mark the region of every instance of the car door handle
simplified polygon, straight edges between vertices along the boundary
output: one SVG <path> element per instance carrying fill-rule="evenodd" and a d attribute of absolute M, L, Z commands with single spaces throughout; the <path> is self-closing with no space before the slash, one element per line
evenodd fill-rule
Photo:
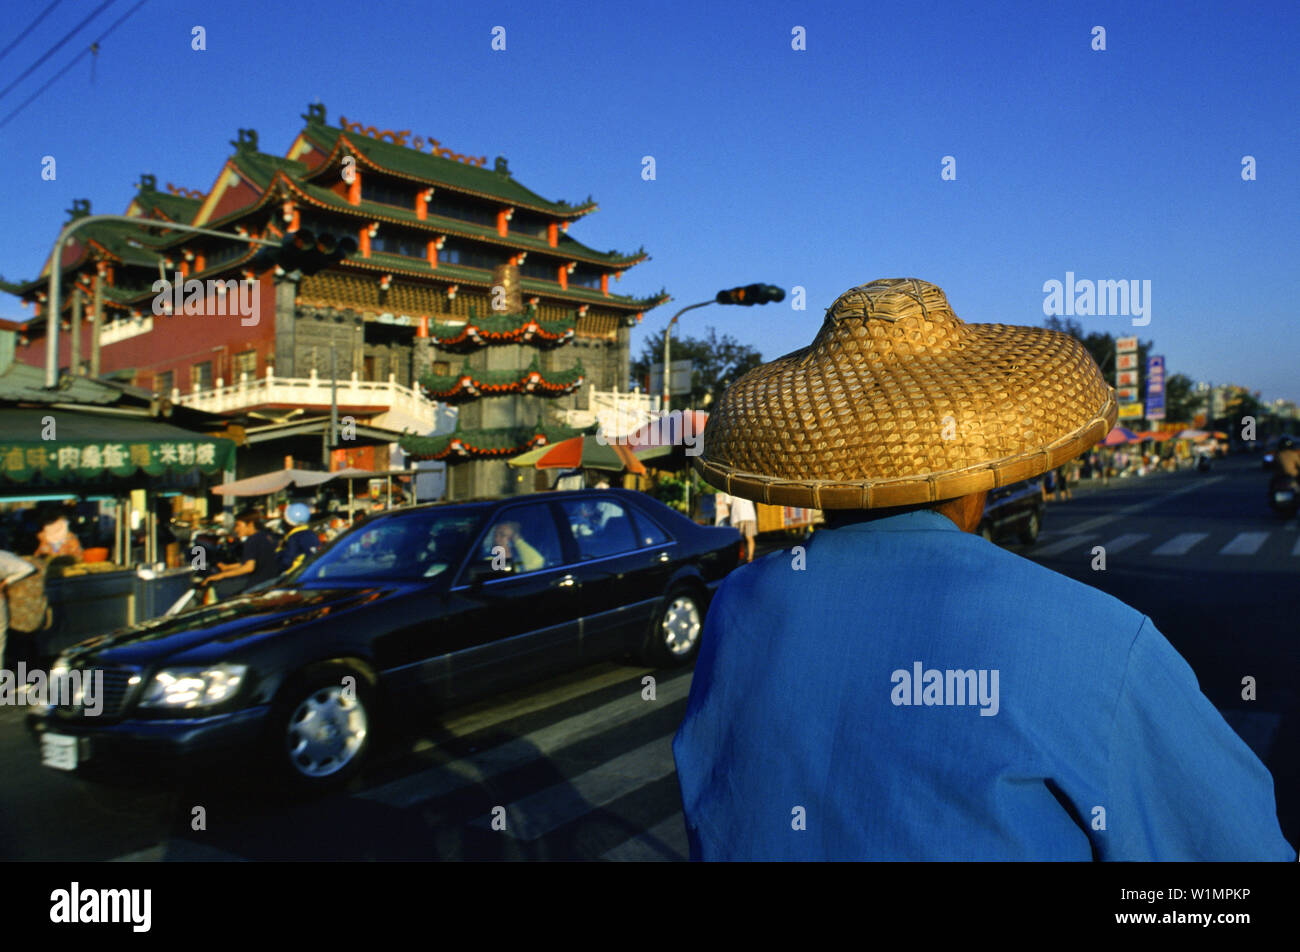
<path fill-rule="evenodd" d="M 574 576 L 570 574 L 566 574 L 565 576 L 552 582 L 550 587 L 557 588 L 569 588 L 576 585 L 576 580 Z"/>

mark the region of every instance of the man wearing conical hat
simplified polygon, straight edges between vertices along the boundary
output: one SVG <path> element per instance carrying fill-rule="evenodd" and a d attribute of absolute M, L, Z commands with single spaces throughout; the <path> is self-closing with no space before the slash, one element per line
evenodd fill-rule
<path fill-rule="evenodd" d="M 1148 618 L 1118 600 L 1004 550 L 975 535 L 987 490 L 1041 474 L 1088 450 L 1108 433 L 1118 415 L 1114 392 L 1078 340 L 1047 329 L 962 322 L 939 287 L 914 279 L 889 279 L 850 289 L 835 301 L 812 345 L 750 371 L 727 390 L 709 418 L 696 468 L 717 489 L 759 502 L 824 509 L 828 524 L 804 549 L 775 553 L 734 570 L 719 589 L 708 612 L 686 716 L 673 742 L 692 859 L 999 860 L 1296 860 L 1278 825 L 1271 775 L 1201 693 L 1192 671 Z"/>

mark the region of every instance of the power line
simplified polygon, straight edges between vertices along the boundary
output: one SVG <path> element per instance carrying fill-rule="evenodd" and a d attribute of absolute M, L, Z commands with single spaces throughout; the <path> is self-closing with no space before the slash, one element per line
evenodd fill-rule
<path fill-rule="evenodd" d="M 3 59 L 11 51 L 63 1 L 61 0 L 53 0 L 53 2 L 21 33 L 2 51 L 0 51 L 0 59 Z"/>
<path fill-rule="evenodd" d="M 99 44 L 121 24 L 149 0 L 139 0 L 136 4 L 92 42 L 91 46 L 86 48 L 42 86 L 0 121 L 0 128 L 2 128 L 26 107 L 88 54 L 97 52 Z"/>
<path fill-rule="evenodd" d="M 21 74 L 0 93 L 0 99 L 4 98 L 11 90 L 38 68 L 51 56 L 59 50 L 101 12 L 117 0 L 105 0 L 93 12 L 45 53 L 25 71 Z"/>

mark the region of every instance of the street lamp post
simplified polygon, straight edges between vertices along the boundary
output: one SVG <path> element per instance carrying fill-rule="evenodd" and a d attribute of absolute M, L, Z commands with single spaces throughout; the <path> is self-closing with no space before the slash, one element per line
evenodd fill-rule
<path fill-rule="evenodd" d="M 665 331 L 664 348 L 664 359 L 662 395 L 662 412 L 667 413 L 670 409 L 670 346 L 671 328 L 681 315 L 690 310 L 713 304 L 715 300 L 709 300 L 688 306 L 680 310 L 671 318 Z"/>
<path fill-rule="evenodd" d="M 718 292 L 713 300 L 692 304 L 677 312 L 670 321 L 665 331 L 663 379 L 663 412 L 669 412 L 670 389 L 669 376 L 671 327 L 685 311 L 715 303 L 751 306 L 784 300 L 785 291 L 777 286 L 765 284 L 752 284 L 746 286 L 727 289 Z"/>

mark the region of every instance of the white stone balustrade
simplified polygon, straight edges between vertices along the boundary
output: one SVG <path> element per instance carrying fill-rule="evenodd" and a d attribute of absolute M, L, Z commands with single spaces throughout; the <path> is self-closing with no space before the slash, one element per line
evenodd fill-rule
<path fill-rule="evenodd" d="M 244 372 L 237 383 L 227 386 L 222 378 L 217 378 L 215 387 L 181 394 L 177 387 L 172 390 L 172 402 L 215 413 L 233 412 L 256 406 L 331 406 L 331 380 L 319 376 L 314 368 L 307 378 L 276 376 L 269 367 L 264 377 L 252 378 Z M 398 384 L 393 373 L 384 381 L 362 381 L 354 371 L 348 378 L 339 377 L 337 384 L 337 402 L 339 406 L 373 408 L 376 414 L 390 413 L 423 424 L 426 432 L 441 429 L 449 409 L 425 397 L 415 389 Z"/>
<path fill-rule="evenodd" d="M 643 393 L 638 390 L 627 392 L 617 390 L 599 391 L 592 386 L 589 390 L 588 409 L 566 411 L 566 425 L 586 428 L 598 420 L 603 433 L 611 437 L 626 436 L 659 415 L 661 396 Z"/>

